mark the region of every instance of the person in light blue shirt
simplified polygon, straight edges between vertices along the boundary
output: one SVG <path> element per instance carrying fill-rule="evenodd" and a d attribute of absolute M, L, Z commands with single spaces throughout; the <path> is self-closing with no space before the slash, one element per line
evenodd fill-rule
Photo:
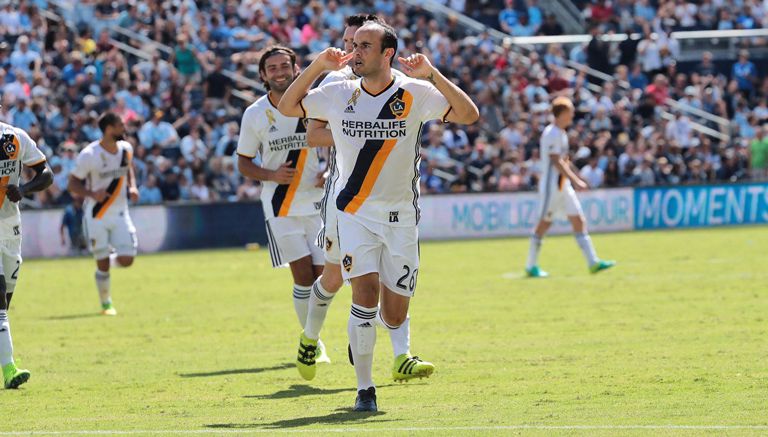
<path fill-rule="evenodd" d="M 757 70 L 755 65 L 749 61 L 749 52 L 743 49 L 739 54 L 739 59 L 737 63 L 733 64 L 732 71 L 732 79 L 736 79 L 740 91 L 747 93 L 751 93 L 754 87 L 754 83 L 753 83 L 757 76 Z"/>
<path fill-rule="evenodd" d="M 163 200 L 161 191 L 158 186 L 157 181 L 157 177 L 151 174 L 147 176 L 146 183 L 142 185 L 139 189 L 140 199 L 139 204 L 160 204 Z"/>
<path fill-rule="evenodd" d="M 511 33 L 513 28 L 518 22 L 518 13 L 514 7 L 514 0 L 506 0 L 506 7 L 499 14 L 499 23 L 501 30 L 507 33 Z"/>
<path fill-rule="evenodd" d="M 16 106 L 10 110 L 10 114 L 13 120 L 13 125 L 25 131 L 29 131 L 33 124 L 38 124 L 37 118 L 31 109 L 28 107 L 26 99 L 20 99 L 16 101 Z"/>

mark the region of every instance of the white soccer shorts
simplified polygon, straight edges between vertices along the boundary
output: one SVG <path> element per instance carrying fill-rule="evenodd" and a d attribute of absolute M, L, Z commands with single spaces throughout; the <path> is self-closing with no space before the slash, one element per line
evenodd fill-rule
<path fill-rule="evenodd" d="M 281 267 L 307 256 L 311 256 L 313 265 L 324 265 L 323 252 L 316 244 L 317 235 L 321 225 L 320 214 L 307 216 L 275 217 L 267 220 L 266 225 L 269 249 L 273 267 Z"/>
<path fill-rule="evenodd" d="M 138 244 L 135 227 L 127 210 L 122 212 L 114 214 L 109 214 L 100 219 L 85 216 L 85 233 L 90 249 L 93 254 L 95 259 L 99 260 L 108 258 L 113 248 L 118 256 L 136 256 Z"/>
<path fill-rule="evenodd" d="M 22 262 L 21 251 L 21 238 L 16 238 L 14 239 L 8 239 L 0 240 L 0 275 L 4 276 L 7 286 L 7 292 L 13 293 L 19 275 Z"/>
<path fill-rule="evenodd" d="M 339 265 L 340 263 L 340 254 L 338 234 L 338 211 L 333 204 L 331 207 L 326 210 L 325 219 L 322 227 L 318 235 L 317 245 L 322 248 L 326 262 L 329 263 Z"/>
<path fill-rule="evenodd" d="M 540 200 L 541 204 L 540 211 L 540 220 L 551 222 L 555 220 L 564 219 L 573 216 L 583 216 L 582 207 L 574 190 L 571 186 L 567 186 L 562 190 L 558 190 L 550 187 L 550 191 L 540 192 Z"/>
<path fill-rule="evenodd" d="M 342 277 L 347 280 L 374 272 L 379 273 L 381 283 L 394 292 L 406 297 L 413 297 L 417 284 L 419 264 L 418 227 L 395 227 L 363 219 L 343 212 L 338 212 L 338 228 L 341 258 Z"/>

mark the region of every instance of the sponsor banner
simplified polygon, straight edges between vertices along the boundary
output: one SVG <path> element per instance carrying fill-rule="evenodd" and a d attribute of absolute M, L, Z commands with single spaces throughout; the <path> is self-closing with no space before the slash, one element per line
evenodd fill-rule
<path fill-rule="evenodd" d="M 739 225 L 768 223 L 768 183 L 755 183 L 713 186 L 689 186 L 654 188 L 638 188 L 634 190 L 635 229 L 649 229 L 702 227 L 726 225 Z"/>
<path fill-rule="evenodd" d="M 540 210 L 540 195 L 535 192 L 519 193 L 470 194 L 462 195 L 426 196 L 421 198 L 422 216 L 419 229 L 421 239 L 452 239 L 524 236 L 529 235 L 538 222 Z M 626 231 L 632 229 L 634 215 L 632 189 L 611 189 L 590 191 L 578 193 L 590 232 Z M 553 222 L 552 233 L 564 233 L 571 232 L 570 223 L 566 220 Z"/>

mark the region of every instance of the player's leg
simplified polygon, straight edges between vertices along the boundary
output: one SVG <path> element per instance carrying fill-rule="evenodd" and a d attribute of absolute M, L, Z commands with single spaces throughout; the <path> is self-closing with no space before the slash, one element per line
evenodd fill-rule
<path fill-rule="evenodd" d="M 114 253 L 110 254 L 110 263 L 111 267 L 126 268 L 132 265 L 137 254 L 138 244 L 135 227 L 127 210 L 121 218 L 115 219 L 115 224 L 110 233 L 110 244 L 115 249 Z"/>
<path fill-rule="evenodd" d="M 564 200 L 568 218 L 571 223 L 576 241 L 584 256 L 591 272 L 594 273 L 613 267 L 616 263 L 613 261 L 604 261 L 599 259 L 597 255 L 590 236 L 587 229 L 583 212 L 575 193 L 572 189 L 565 193 Z"/>
<path fill-rule="evenodd" d="M 540 205 L 539 216 L 539 220 L 530 238 L 529 251 L 527 260 L 525 270 L 527 276 L 536 278 L 547 277 L 548 273 L 540 269 L 538 265 L 538 260 L 544 236 L 551 226 L 553 217 L 556 211 L 557 205 L 556 199 L 552 198 L 557 194 L 549 183 L 539 195 Z"/>
<path fill-rule="evenodd" d="M 111 296 L 110 271 L 110 262 L 109 229 L 105 219 L 98 220 L 86 218 L 86 227 L 92 253 L 96 261 L 95 281 L 98 292 L 102 310 L 100 311 L 105 315 L 116 315 L 116 311 L 113 305 Z"/>
<path fill-rule="evenodd" d="M 17 368 L 13 358 L 13 346 L 8 313 L 9 305 L 7 299 L 8 291 L 12 293 L 16 282 L 13 278 L 13 284 L 11 289 L 8 288 L 8 282 L 6 281 L 5 268 L 7 266 L 9 270 L 14 268 L 13 274 L 17 279 L 21 262 L 20 256 L 10 256 L 4 253 L 2 254 L 2 265 L 0 265 L 0 364 L 2 366 L 4 381 L 4 387 L 7 389 L 14 389 L 28 381 L 31 373 L 27 370 Z"/>
<path fill-rule="evenodd" d="M 289 265 L 293 279 L 293 298 L 294 308 L 301 327 L 305 326 L 308 310 L 308 303 L 311 292 L 312 285 L 315 279 L 315 272 L 311 255 L 307 255 L 298 259 L 289 262 Z"/>
<path fill-rule="evenodd" d="M 387 230 L 382 258 L 382 272 L 380 276 L 381 286 L 380 310 L 377 317 L 377 323 L 388 331 L 394 352 L 394 361 L 392 373 L 393 379 L 397 381 L 405 381 L 417 377 L 427 377 L 434 372 L 435 366 L 431 363 L 423 361 L 411 355 L 410 350 L 410 317 L 408 312 L 410 299 L 414 295 L 417 284 L 419 269 L 419 257 L 418 228 L 391 228 Z"/>

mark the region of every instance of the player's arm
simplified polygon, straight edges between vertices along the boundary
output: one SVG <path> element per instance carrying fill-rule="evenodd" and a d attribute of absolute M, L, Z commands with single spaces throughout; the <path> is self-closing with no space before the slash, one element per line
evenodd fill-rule
<path fill-rule="evenodd" d="M 20 186 L 12 184 L 6 185 L 6 194 L 9 200 L 15 203 L 20 201 L 26 194 L 39 192 L 48 188 L 53 183 L 53 173 L 45 161 L 44 161 L 29 167 L 35 172 L 35 176 L 28 182 Z"/>
<path fill-rule="evenodd" d="M 132 154 L 128 166 L 128 172 L 127 176 L 128 180 L 128 191 L 130 198 L 131 202 L 138 203 L 140 196 L 138 188 L 136 182 L 135 169 Z"/>
<path fill-rule="evenodd" d="M 70 174 L 67 188 L 71 195 L 83 198 L 91 198 L 98 202 L 103 202 L 108 196 L 106 190 L 92 191 L 86 188 L 85 179 L 80 179 L 73 175 Z"/>
<path fill-rule="evenodd" d="M 301 102 L 308 92 L 313 83 L 319 78 L 321 74 L 328 70 L 337 71 L 343 68 L 353 55 L 352 53 L 348 54 L 341 50 L 336 48 L 327 48 L 319 54 L 315 60 L 296 78 L 283 95 L 278 105 L 278 109 L 284 116 L 293 117 L 305 117 L 307 116 Z"/>
<path fill-rule="evenodd" d="M 248 178 L 261 181 L 271 181 L 280 184 L 290 184 L 296 173 L 296 169 L 290 167 L 291 162 L 283 163 L 277 170 L 270 170 L 255 164 L 252 160 L 254 158 L 238 154 L 238 169 L 241 174 Z"/>
<path fill-rule="evenodd" d="M 310 147 L 334 147 L 334 142 L 331 130 L 327 128 L 327 123 L 323 121 L 312 119 L 310 119 L 307 126 L 307 142 Z"/>
<path fill-rule="evenodd" d="M 550 154 L 550 160 L 561 175 L 568 178 L 576 189 L 583 190 L 587 189 L 588 185 L 582 180 L 578 173 L 572 169 L 570 161 L 563 156 L 558 154 Z"/>
<path fill-rule="evenodd" d="M 421 54 L 415 54 L 405 58 L 399 57 L 398 60 L 403 66 L 404 72 L 411 77 L 423 79 L 432 83 L 448 101 L 450 108 L 444 120 L 460 124 L 474 124 L 479 118 L 479 111 L 477 107 L 468 95 L 456 85 L 445 77 L 438 69 L 433 66 L 425 55 Z"/>

